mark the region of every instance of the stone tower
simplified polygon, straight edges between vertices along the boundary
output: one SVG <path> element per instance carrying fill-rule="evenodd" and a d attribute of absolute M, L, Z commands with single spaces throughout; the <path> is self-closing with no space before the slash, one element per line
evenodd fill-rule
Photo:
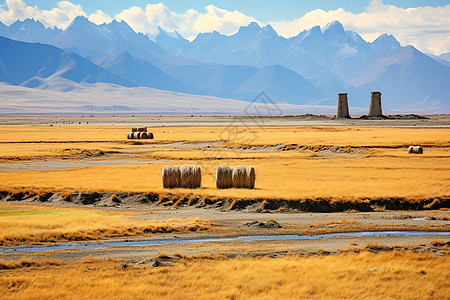
<path fill-rule="evenodd" d="M 338 94 L 338 98 L 337 113 L 336 118 L 350 118 L 349 111 L 347 95 L 347 93 L 340 93 Z"/>
<path fill-rule="evenodd" d="M 381 98 L 381 93 L 377 91 L 373 92 L 371 92 L 371 99 L 370 104 L 368 117 L 380 117 L 384 115 L 382 115 Z"/>

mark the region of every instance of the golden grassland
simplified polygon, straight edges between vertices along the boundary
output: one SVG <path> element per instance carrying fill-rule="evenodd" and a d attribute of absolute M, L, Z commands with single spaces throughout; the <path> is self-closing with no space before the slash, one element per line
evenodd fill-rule
<path fill-rule="evenodd" d="M 116 237 L 139 236 L 148 234 L 174 232 L 204 231 L 213 230 L 212 222 L 197 218 L 182 219 L 153 220 L 147 221 L 130 218 L 135 214 L 130 212 L 117 212 L 80 208 L 62 208 L 38 206 L 22 206 L 0 205 L 0 246 L 12 246 L 21 244 L 91 240 Z"/>
<path fill-rule="evenodd" d="M 399 128 L 365 127 L 307 126 L 272 126 L 262 127 L 242 126 L 239 122 L 229 127 L 222 127 L 218 126 L 212 127 L 205 126 L 197 127 L 162 127 L 148 128 L 156 135 L 152 143 L 165 143 L 173 141 L 214 141 L 221 140 L 231 143 L 257 145 L 275 144 L 279 143 L 288 144 L 294 143 L 304 145 L 331 145 L 354 146 L 402 146 L 415 144 L 449 146 L 448 129 L 424 128 Z M 41 126 L 0 126 L 0 143 L 33 142 L 37 143 L 48 142 L 121 142 L 126 141 L 126 134 L 130 131 L 130 127 L 112 126 L 57 126 L 53 127 Z"/>
<path fill-rule="evenodd" d="M 0 278 L 0 291 L 3 299 L 33 299 L 37 298 L 54 299 L 102 298 L 127 299 L 327 299 L 448 299 L 450 292 L 450 256 L 437 256 L 432 254 L 394 251 L 374 253 L 364 251 L 359 253 L 349 253 L 325 256 L 310 256 L 302 257 L 290 255 L 279 258 L 241 258 L 228 259 L 219 257 L 191 258 L 182 258 L 175 266 L 155 268 L 129 266 L 123 269 L 120 262 L 112 259 L 103 260 L 87 258 L 82 261 L 68 263 L 53 261 L 36 262 L 24 260 L 20 262 L 1 263 Z"/>
<path fill-rule="evenodd" d="M 450 196 L 450 164 L 449 129 L 418 128 L 320 127 L 165 127 L 151 128 L 155 135 L 155 140 L 138 141 L 143 145 L 134 145 L 134 141 L 127 141 L 125 137 L 130 127 L 22 127 L 0 127 L 0 161 L 12 158 L 17 161 L 67 159 L 89 159 L 90 154 L 83 155 L 83 150 L 92 151 L 114 152 L 116 154 L 101 156 L 103 160 L 128 159 L 147 159 L 152 162 L 160 160 L 166 164 L 196 164 L 202 166 L 203 176 L 202 188 L 197 190 L 176 189 L 172 190 L 163 189 L 160 178 L 163 165 L 158 163 L 139 165 L 117 165 L 95 166 L 60 170 L 0 172 L 0 189 L 30 187 L 60 191 L 66 189 L 79 191 L 145 192 L 184 194 L 234 198 L 298 199 L 317 198 L 353 199 L 370 198 L 396 198 L 418 199 Z M 216 190 L 215 185 L 215 167 L 220 164 L 239 165 L 251 165 L 255 167 L 257 176 L 255 190 Z M 224 144 L 209 147 L 177 148 L 170 145 L 150 148 L 145 145 L 170 143 L 176 141 L 191 142 L 220 141 Z M 247 146 L 287 144 L 292 151 L 246 151 Z M 407 146 L 417 144 L 425 146 L 424 155 L 407 155 Z M 343 146 L 343 152 L 318 151 L 332 146 Z M 299 146 L 308 146 L 309 150 L 299 151 Z"/>

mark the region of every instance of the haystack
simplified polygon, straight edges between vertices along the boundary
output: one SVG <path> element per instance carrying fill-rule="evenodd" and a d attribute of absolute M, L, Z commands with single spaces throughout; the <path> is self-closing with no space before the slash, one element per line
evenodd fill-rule
<path fill-rule="evenodd" d="M 201 169 L 199 166 L 191 165 L 185 165 L 180 168 L 181 175 L 180 186 L 180 187 L 189 188 L 199 188 L 201 185 Z"/>
<path fill-rule="evenodd" d="M 254 189 L 255 183 L 255 171 L 254 167 L 250 166 L 251 167 L 246 167 L 246 188 L 253 189 Z"/>
<path fill-rule="evenodd" d="M 237 166 L 233 168 L 232 175 L 232 179 L 233 187 L 238 188 L 246 188 L 247 186 L 247 170 L 245 166 Z"/>
<path fill-rule="evenodd" d="M 408 154 L 423 154 L 423 148 L 420 146 L 409 146 L 408 150 Z"/>
<path fill-rule="evenodd" d="M 176 188 L 180 187 L 181 179 L 181 174 L 180 167 L 178 166 L 171 166 L 167 165 L 163 167 L 162 174 L 162 183 L 164 188 Z"/>
<path fill-rule="evenodd" d="M 233 170 L 230 166 L 226 165 L 219 165 L 216 170 L 216 184 L 217 188 L 230 188 L 233 186 L 233 182 L 232 177 Z"/>

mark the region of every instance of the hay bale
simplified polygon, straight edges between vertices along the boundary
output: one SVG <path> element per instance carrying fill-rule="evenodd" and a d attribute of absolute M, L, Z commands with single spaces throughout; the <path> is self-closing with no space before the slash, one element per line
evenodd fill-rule
<path fill-rule="evenodd" d="M 141 139 L 148 139 L 148 133 L 146 132 L 141 132 Z"/>
<path fill-rule="evenodd" d="M 141 137 L 141 132 L 134 132 L 133 135 L 134 139 L 140 139 Z"/>
<path fill-rule="evenodd" d="M 216 185 L 218 189 L 230 188 L 233 186 L 233 182 L 232 178 L 233 168 L 227 165 L 219 165 L 216 170 Z"/>
<path fill-rule="evenodd" d="M 181 178 L 181 174 L 180 167 L 178 166 L 173 166 L 167 165 L 163 167 L 162 174 L 162 183 L 164 188 L 176 188 L 180 187 Z"/>
<path fill-rule="evenodd" d="M 132 130 L 132 132 L 137 132 L 138 131 L 136 127 L 133 127 Z"/>
<path fill-rule="evenodd" d="M 133 132 L 129 132 L 127 135 L 127 139 L 134 139 L 134 133 Z"/>
<path fill-rule="evenodd" d="M 189 188 L 199 188 L 201 185 L 201 169 L 199 166 L 191 165 L 185 165 L 180 168 L 181 174 L 181 178 L 180 187 Z"/>
<path fill-rule="evenodd" d="M 423 148 L 420 146 L 409 146 L 408 150 L 408 154 L 423 154 Z"/>
<path fill-rule="evenodd" d="M 141 127 L 137 128 L 137 131 L 140 132 L 147 132 L 147 127 Z"/>
<path fill-rule="evenodd" d="M 148 139 L 154 139 L 154 136 L 152 132 L 148 132 L 147 135 L 148 133 Z"/>
<path fill-rule="evenodd" d="M 247 180 L 247 171 L 245 166 L 237 166 L 233 168 L 232 177 L 233 188 L 246 188 Z"/>
<path fill-rule="evenodd" d="M 246 188 L 253 189 L 254 189 L 255 184 L 255 180 L 256 176 L 255 175 L 255 171 L 254 167 L 250 166 L 251 167 L 246 167 Z"/>

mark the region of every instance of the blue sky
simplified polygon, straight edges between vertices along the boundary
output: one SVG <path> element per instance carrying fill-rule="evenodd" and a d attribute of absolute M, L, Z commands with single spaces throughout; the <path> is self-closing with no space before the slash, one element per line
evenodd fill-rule
<path fill-rule="evenodd" d="M 83 15 L 96 24 L 109 23 L 114 19 L 126 22 L 136 31 L 152 35 L 159 26 L 168 31 L 176 30 L 183 36 L 191 40 L 199 33 L 215 31 L 229 35 L 235 33 L 241 26 L 245 26 L 252 22 L 256 22 L 263 26 L 269 24 L 282 36 L 287 38 L 295 35 L 316 25 L 323 27 L 328 23 L 336 20 L 342 23 L 345 29 L 358 32 L 363 38 L 370 42 L 383 33 L 393 34 L 403 45 L 412 45 L 424 52 L 435 54 L 450 52 L 450 0 L 325 0 L 321 1 L 303 0 L 199 0 L 195 1 L 177 0 L 133 0 L 127 1 L 109 0 L 0 0 L 0 21 L 8 25 L 17 20 L 33 17 L 49 27 L 56 26 L 64 30 L 76 16 Z"/>
<path fill-rule="evenodd" d="M 209 4 L 228 10 L 237 10 L 243 13 L 254 17 L 262 22 L 267 22 L 298 18 L 305 14 L 309 11 L 317 9 L 330 10 L 341 8 L 354 13 L 362 13 L 368 5 L 371 0 L 323 0 L 319 1 L 307 0 L 223 0 L 197 0 L 193 1 L 179 0 L 162 0 L 158 1 L 138 0 L 130 0 L 126 1 L 114 0 L 84 0 L 70 2 L 81 5 L 87 14 L 92 13 L 99 9 L 111 16 L 118 14 L 121 10 L 134 6 L 138 6 L 143 8 L 150 3 L 155 4 L 162 1 L 170 10 L 180 13 L 192 8 L 198 11 L 202 11 Z M 384 3 L 394 5 L 398 7 L 407 8 L 427 6 L 435 7 L 449 4 L 450 0 L 385 0 Z M 54 0 L 24 0 L 28 5 L 32 6 L 36 5 L 43 9 L 50 9 L 57 6 L 58 1 Z M 0 4 L 4 4 L 7 0 L 0 0 Z"/>

